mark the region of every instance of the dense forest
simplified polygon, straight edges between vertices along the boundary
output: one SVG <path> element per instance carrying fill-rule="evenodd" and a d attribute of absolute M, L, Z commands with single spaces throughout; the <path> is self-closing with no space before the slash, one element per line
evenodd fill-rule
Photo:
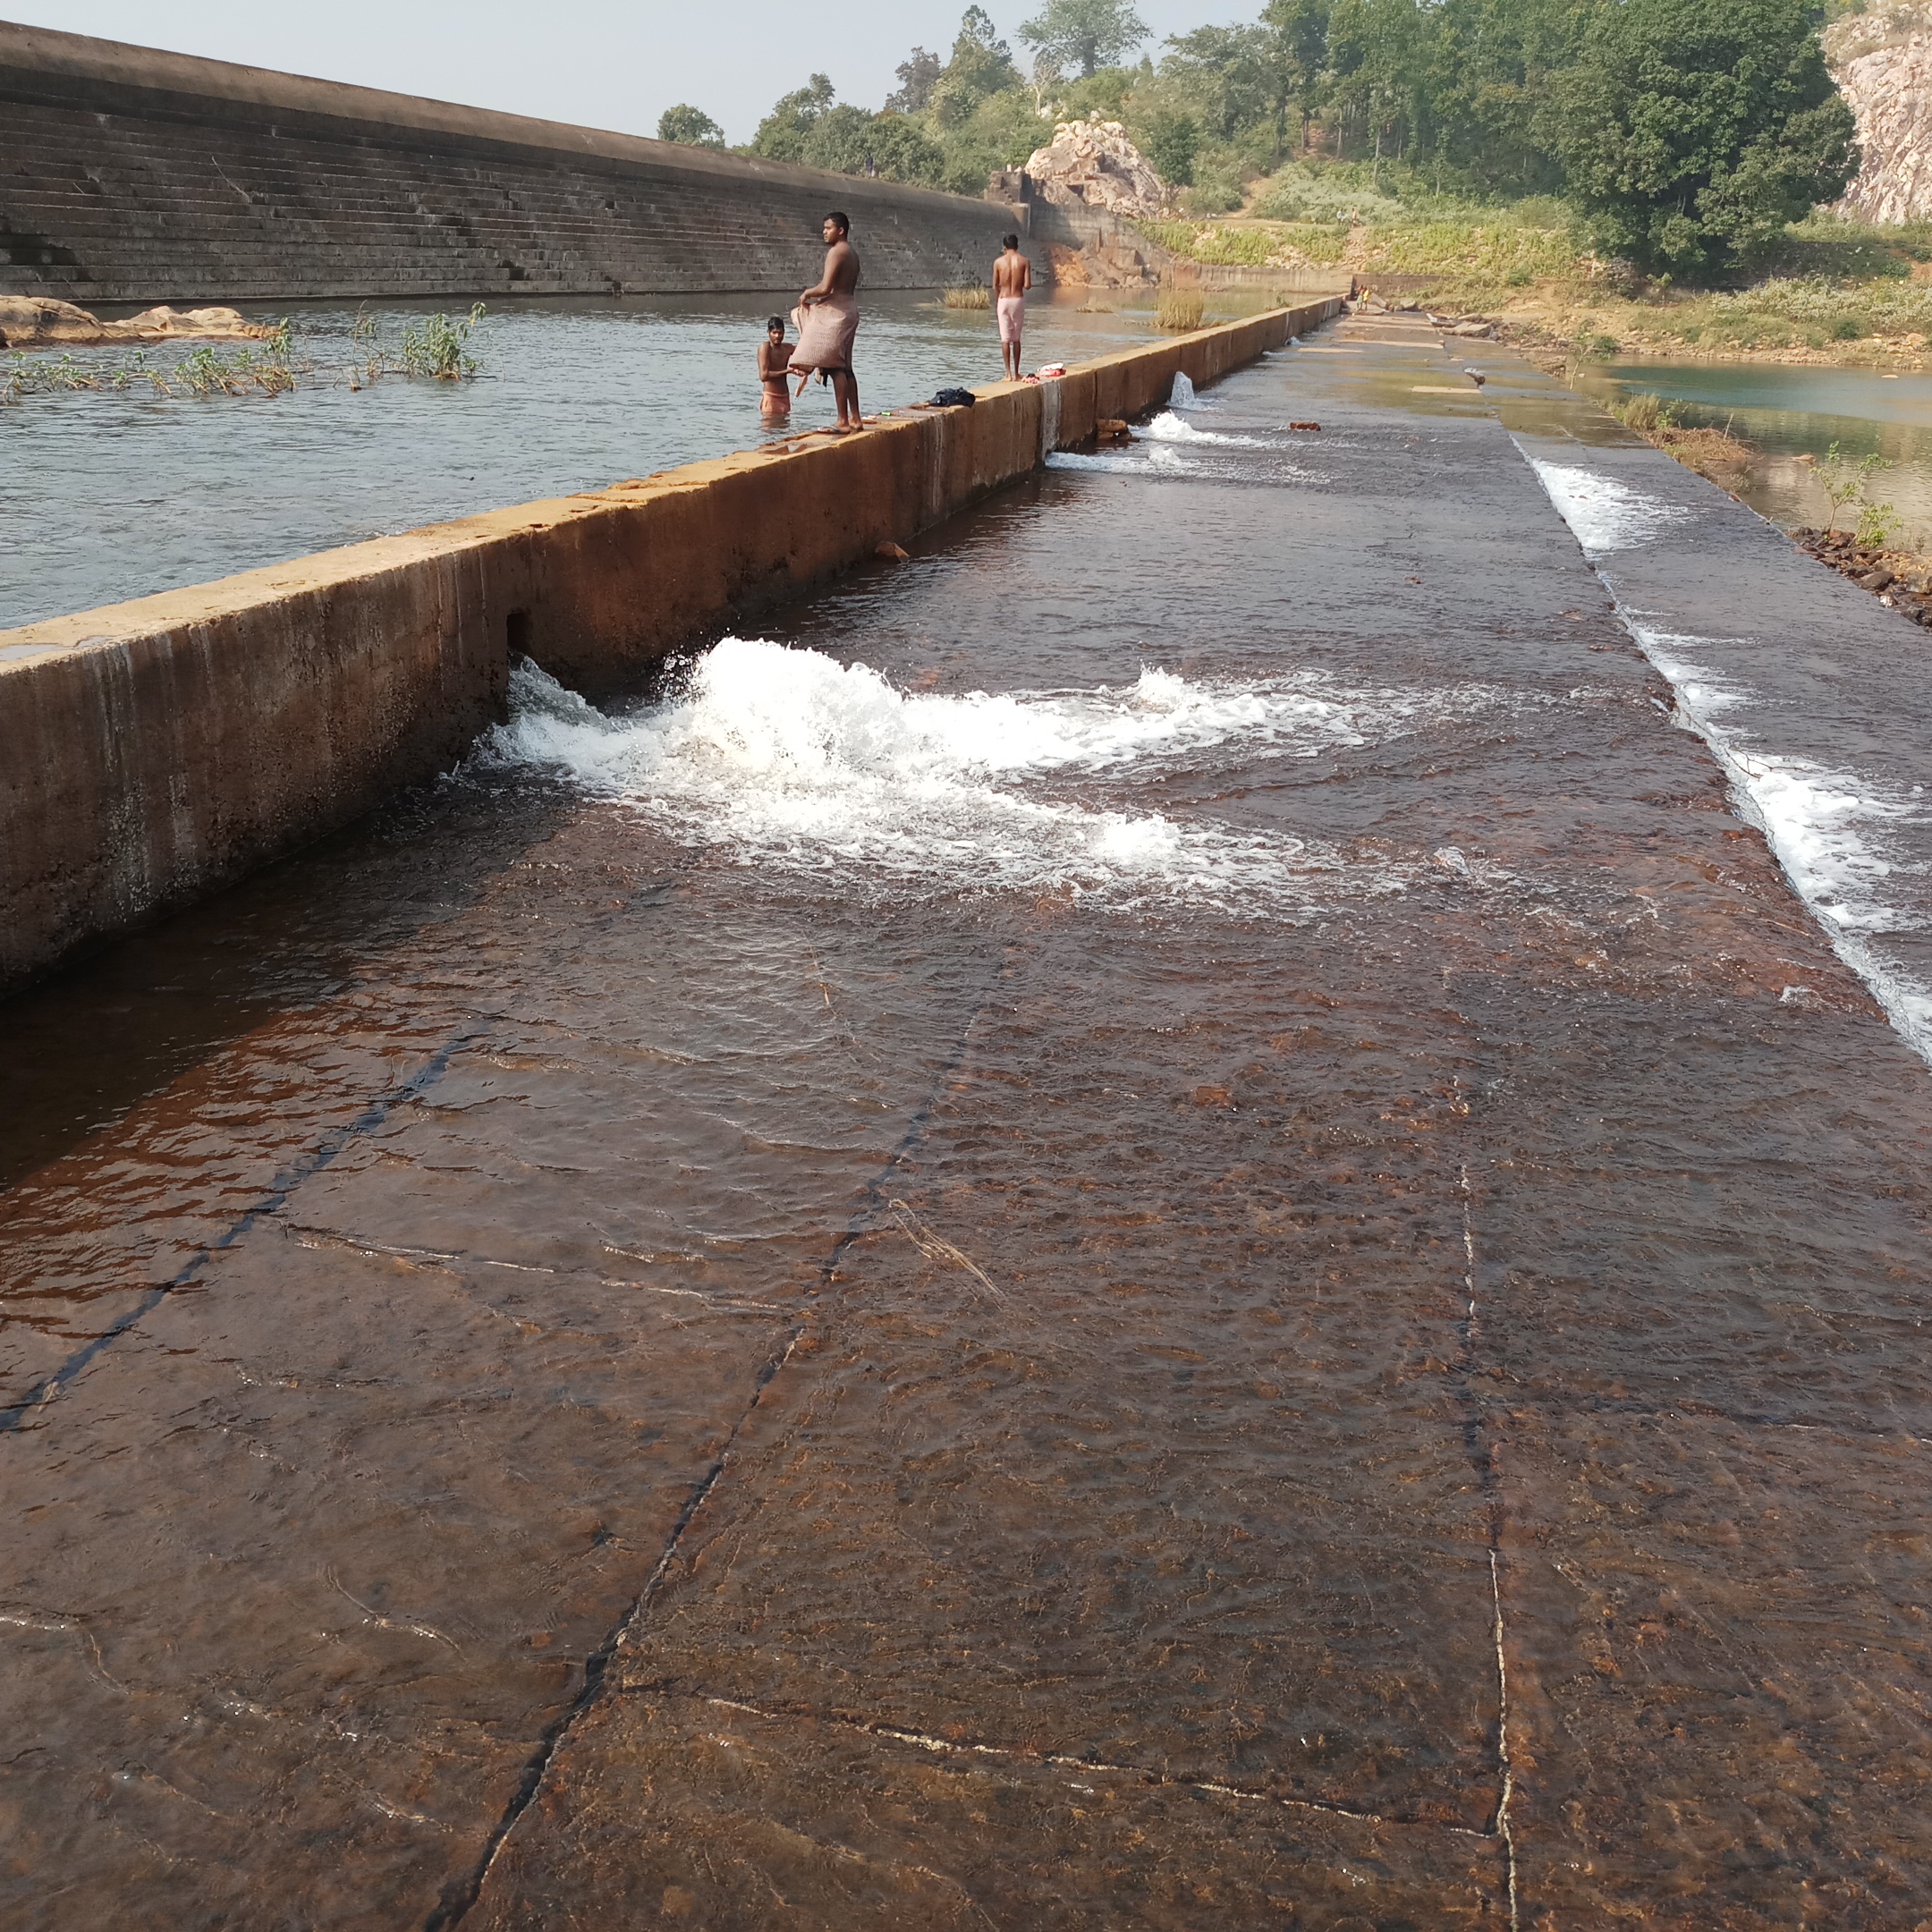
<path fill-rule="evenodd" d="M 1491 204 L 1544 195 L 1563 197 L 1596 246 L 1652 274 L 1691 277 L 1747 267 L 1814 204 L 1835 199 L 1856 167 L 1852 121 L 1826 70 L 1817 36 L 1826 10 L 1806 0 L 1268 0 L 1258 20 L 1171 37 L 1156 58 L 1131 0 L 1050 0 L 1008 40 L 979 5 L 969 6 L 949 54 L 912 48 L 882 110 L 840 102 L 824 73 L 782 97 L 758 127 L 749 150 L 769 157 L 980 194 L 992 169 L 1020 165 L 1066 118 L 1119 120 L 1192 216 L 1250 209 L 1289 220 L 1323 215 L 1325 174 L 1346 180 L 1350 197 Z M 724 133 L 699 109 L 678 106 L 664 114 L 660 137 L 722 147 Z"/>

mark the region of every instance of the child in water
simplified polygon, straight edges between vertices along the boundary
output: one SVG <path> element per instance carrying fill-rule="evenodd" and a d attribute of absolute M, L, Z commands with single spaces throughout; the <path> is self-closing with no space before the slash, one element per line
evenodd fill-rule
<path fill-rule="evenodd" d="M 788 419 L 792 408 L 787 379 L 792 346 L 785 339 L 785 324 L 781 316 L 768 318 L 767 340 L 758 346 L 758 367 L 762 387 L 760 417 L 768 422 Z"/>

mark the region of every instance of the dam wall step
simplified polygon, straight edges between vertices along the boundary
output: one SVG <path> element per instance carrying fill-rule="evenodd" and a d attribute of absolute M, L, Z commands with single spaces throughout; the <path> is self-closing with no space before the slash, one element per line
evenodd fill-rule
<path fill-rule="evenodd" d="M 569 685 L 594 693 L 633 681 L 651 664 L 736 618 L 771 606 L 919 533 L 1093 434 L 1100 419 L 1133 417 L 1165 398 L 1178 372 L 1202 386 L 1335 314 L 1340 301 L 1326 298 L 1078 365 L 1060 381 L 995 385 L 970 408 L 911 412 L 841 438 L 820 433 L 588 492 L 380 538 L 207 584 L 0 633 L 0 989 L 25 982 L 85 945 L 209 894 L 250 869 L 358 817 L 394 790 L 445 770 L 503 711 L 512 655 L 525 652 Z"/>
<path fill-rule="evenodd" d="M 984 276 L 1012 215 L 993 204 L 915 188 L 472 110 L 0 22 L 0 293 L 53 293 L 87 304 L 330 295 L 375 299 L 429 294 L 691 292 L 808 286 L 820 272 L 822 215 L 835 205 L 849 211 L 872 288 L 930 287 Z"/>

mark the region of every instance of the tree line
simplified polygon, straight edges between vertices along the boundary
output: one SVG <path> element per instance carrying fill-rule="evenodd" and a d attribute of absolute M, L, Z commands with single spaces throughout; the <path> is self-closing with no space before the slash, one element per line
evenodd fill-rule
<path fill-rule="evenodd" d="M 1660 276 L 1706 278 L 1747 269 L 1774 249 L 1788 223 L 1839 194 L 1856 168 L 1852 119 L 1826 69 L 1818 36 L 1825 9 L 1814 0 L 1267 0 L 1258 19 L 1169 38 L 1157 60 L 1131 0 L 1052 0 L 1017 30 L 1018 53 L 979 5 L 968 7 L 948 57 L 915 47 L 881 111 L 840 102 L 824 73 L 778 100 L 747 150 L 773 159 L 980 194 L 992 170 L 1021 165 L 1063 118 L 1118 119 L 1194 214 L 1238 209 L 1254 182 L 1288 168 L 1301 179 L 1337 166 L 1390 198 L 1488 203 L 1561 195 L 1599 250 Z M 659 138 L 723 147 L 723 131 L 695 108 L 679 106 L 662 117 Z"/>

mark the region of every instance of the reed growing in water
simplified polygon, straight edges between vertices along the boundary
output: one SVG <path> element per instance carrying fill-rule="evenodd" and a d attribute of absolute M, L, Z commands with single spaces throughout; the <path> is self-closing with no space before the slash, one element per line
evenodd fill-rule
<path fill-rule="evenodd" d="M 1157 326 L 1162 331 L 1171 333 L 1190 333 L 1201 327 L 1205 313 L 1205 297 L 1199 290 L 1177 288 L 1165 284 L 1159 292 L 1156 318 Z"/>
<path fill-rule="evenodd" d="M 989 311 L 993 303 L 990 289 L 982 284 L 946 287 L 943 292 L 943 306 L 951 309 Z"/>

